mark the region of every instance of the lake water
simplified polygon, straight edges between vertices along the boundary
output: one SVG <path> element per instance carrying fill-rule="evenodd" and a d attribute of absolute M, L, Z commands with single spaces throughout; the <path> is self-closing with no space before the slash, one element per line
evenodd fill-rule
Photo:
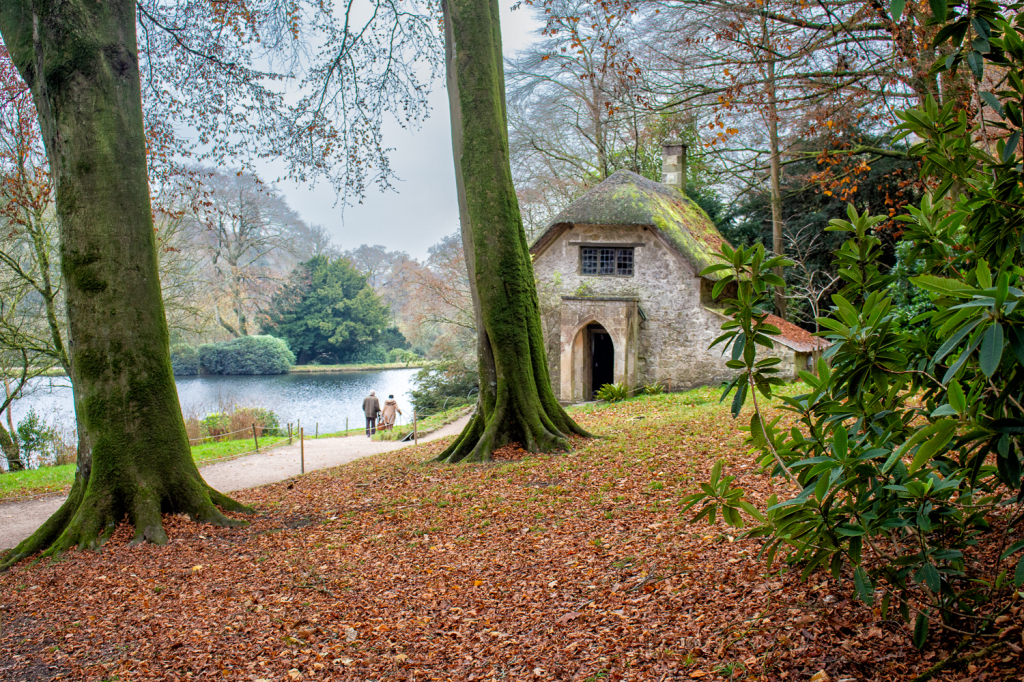
<path fill-rule="evenodd" d="M 350 429 L 363 426 L 362 400 L 374 389 L 382 404 L 389 394 L 394 394 L 404 415 L 403 423 L 411 419 L 411 403 L 409 391 L 414 388 L 417 369 L 395 370 L 340 372 L 313 374 L 300 373 L 270 376 L 221 376 L 181 377 L 176 379 L 179 400 L 184 414 L 202 416 L 232 403 L 269 408 L 277 414 L 282 425 L 300 420 L 308 433 L 314 431 L 318 423 L 320 433 L 344 430 L 348 418 Z M 31 408 L 49 423 L 70 427 L 74 422 L 72 391 L 66 378 L 36 379 L 32 391 L 14 404 L 13 415 L 16 424 Z"/>

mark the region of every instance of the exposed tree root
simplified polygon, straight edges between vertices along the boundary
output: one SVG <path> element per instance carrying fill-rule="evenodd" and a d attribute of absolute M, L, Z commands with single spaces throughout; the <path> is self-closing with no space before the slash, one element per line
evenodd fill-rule
<path fill-rule="evenodd" d="M 127 491 L 93 481 L 91 485 L 85 485 L 77 478 L 65 503 L 34 533 L 0 559 L 0 571 L 38 554 L 40 558 L 55 556 L 72 549 L 98 549 L 112 534 L 117 524 L 126 519 L 136 528 L 133 543 L 165 544 L 168 538 L 162 523 L 162 513 L 186 513 L 195 523 L 206 523 L 220 527 L 238 527 L 246 522 L 228 518 L 221 511 L 252 513 L 252 509 L 208 486 L 201 478 L 193 465 L 194 476 L 186 470 L 176 485 L 138 485 Z"/>
<path fill-rule="evenodd" d="M 561 406 L 555 402 L 553 415 L 543 408 L 543 397 L 539 401 L 537 396 L 511 395 L 505 382 L 498 382 L 498 399 L 491 410 L 487 410 L 483 400 L 467 426 L 454 442 L 433 461 L 445 463 L 474 462 L 489 461 L 494 450 L 514 442 L 520 442 L 528 452 L 555 452 L 569 449 L 568 433 L 588 437 L 592 436 L 572 421 Z M 510 403 L 513 396 L 517 399 L 516 408 L 511 408 Z M 518 407 L 523 404 L 527 405 L 525 409 Z"/>
<path fill-rule="evenodd" d="M 962 668 L 972 662 L 985 657 L 1008 645 L 1009 641 L 1001 640 L 996 642 L 966 656 L 958 655 L 972 640 L 968 639 L 961 643 L 956 649 L 953 654 L 937 663 L 920 675 L 914 678 L 911 682 L 924 682 L 931 679 L 948 668 Z"/>

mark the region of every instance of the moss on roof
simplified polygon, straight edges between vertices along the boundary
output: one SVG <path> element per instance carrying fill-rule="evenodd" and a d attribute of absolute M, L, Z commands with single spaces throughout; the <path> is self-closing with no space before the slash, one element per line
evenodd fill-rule
<path fill-rule="evenodd" d="M 549 233 L 563 225 L 572 224 L 613 225 L 638 225 L 654 227 L 670 242 L 698 273 L 708 266 L 723 262 L 714 255 L 725 240 L 706 213 L 695 203 L 679 190 L 653 181 L 627 170 L 619 170 L 572 203 L 556 216 L 545 232 L 534 244 L 535 249 L 545 244 Z M 718 279 L 720 275 L 716 273 L 710 278 Z"/>

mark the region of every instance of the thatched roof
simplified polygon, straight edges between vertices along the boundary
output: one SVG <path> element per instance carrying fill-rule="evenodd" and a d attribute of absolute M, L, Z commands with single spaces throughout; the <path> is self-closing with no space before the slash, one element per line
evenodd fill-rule
<path fill-rule="evenodd" d="M 647 226 L 657 229 L 689 263 L 697 273 L 711 265 L 722 262 L 714 254 L 725 240 L 706 213 L 678 189 L 650 180 L 628 170 L 619 170 L 572 203 L 556 216 L 550 225 L 531 247 L 531 253 L 538 254 L 566 228 L 572 225 L 624 225 Z M 720 276 L 716 273 L 709 277 L 717 280 Z"/>

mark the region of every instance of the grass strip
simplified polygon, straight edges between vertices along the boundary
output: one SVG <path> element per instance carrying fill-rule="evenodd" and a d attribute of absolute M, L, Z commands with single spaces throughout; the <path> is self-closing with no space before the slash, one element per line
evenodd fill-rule
<path fill-rule="evenodd" d="M 46 466 L 35 469 L 0 474 L 0 501 L 13 501 L 19 498 L 52 493 L 66 492 L 74 480 L 75 464 L 56 466 Z M 253 452 L 254 446 L 251 438 L 200 444 L 191 448 L 194 461 L 201 466 L 205 462 Z M 259 439 L 260 449 L 268 448 L 288 442 L 287 436 L 266 436 Z M 294 443 L 299 440 L 295 436 Z"/>

